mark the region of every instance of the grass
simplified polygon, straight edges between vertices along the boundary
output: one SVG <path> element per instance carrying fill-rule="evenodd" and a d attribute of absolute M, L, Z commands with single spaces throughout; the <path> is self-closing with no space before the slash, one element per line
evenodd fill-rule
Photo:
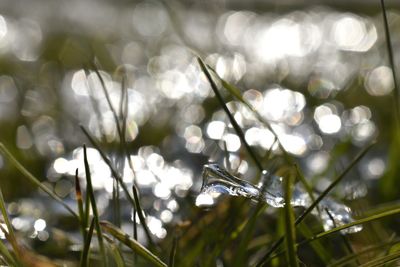
<path fill-rule="evenodd" d="M 400 207 L 398 203 L 375 208 L 367 203 L 368 210 L 352 222 L 342 225 L 336 225 L 329 210 L 319 210 L 319 204 L 331 194 L 373 147 L 374 142 L 364 147 L 321 193 L 316 194 L 313 186 L 305 176 L 297 159 L 285 150 L 278 135 L 271 126 L 243 96 L 239 88 L 219 77 L 214 70 L 199 57 L 197 59 L 202 72 L 214 93 L 219 107 L 223 110 L 242 144 L 246 154 L 239 154 L 241 158 L 253 163 L 257 170 L 255 176 L 261 177 L 263 172 L 273 166 L 277 173 L 282 173 L 285 205 L 281 212 L 276 212 L 261 201 L 254 203 L 244 199 L 228 197 L 222 198 L 216 207 L 208 211 L 199 210 L 195 207 L 189 196 L 182 205 L 189 211 L 188 223 L 172 224 L 168 227 L 169 237 L 157 244 L 147 224 L 146 214 L 143 209 L 140 188 L 135 184 L 130 188 L 124 183 L 121 175 L 126 159 L 134 175 L 134 168 L 126 141 L 127 119 L 129 111 L 127 89 L 125 83 L 126 76 L 122 76 L 119 108 L 113 107 L 106 85 L 96 64 L 89 65 L 100 81 L 104 96 L 115 121 L 118 134 L 117 150 L 122 159 L 119 163 L 112 162 L 106 151 L 100 144 L 104 137 L 104 128 L 101 124 L 101 115 L 95 101 L 91 99 L 92 108 L 96 114 L 101 131 L 100 140 L 96 140 L 84 126 L 80 126 L 83 133 L 108 166 L 114 179 L 113 194 L 113 222 L 103 221 L 97 206 L 96 195 L 93 188 L 86 145 L 83 146 L 86 187 L 82 189 L 77 169 L 75 175 L 76 208 L 67 204 L 28 170 L 10 151 L 7 147 L 0 142 L 0 151 L 9 162 L 32 183 L 65 208 L 73 219 L 82 236 L 79 257 L 73 258 L 74 266 L 167 266 L 270 266 L 301 266 L 305 264 L 311 266 L 393 266 L 400 258 L 399 239 L 395 233 L 389 240 L 373 241 L 365 230 L 354 235 L 344 236 L 342 231 L 356 225 L 384 227 L 394 222 L 393 217 L 400 215 Z M 12 266 L 34 266 L 26 255 L 33 255 L 34 263 L 41 264 L 49 262 L 39 257 L 39 253 L 29 250 L 23 246 L 22 238 L 14 228 L 0 189 L 0 207 L 2 218 L 0 229 L 6 237 L 0 243 L 0 264 Z M 249 109 L 260 124 L 269 129 L 273 134 L 281 155 L 276 155 L 271 149 L 263 154 L 247 143 L 244 132 L 228 107 L 224 98 L 223 89 L 228 93 L 228 97 L 235 99 Z M 395 115 L 399 118 L 399 92 L 397 83 L 392 44 L 386 11 L 385 2 L 381 0 L 388 52 L 395 82 Z M 301 183 L 309 195 L 312 203 L 304 210 L 295 209 L 290 203 L 295 182 Z M 120 201 L 124 196 L 133 212 L 132 234 L 125 233 L 121 228 L 121 208 Z M 324 231 L 319 217 L 308 216 L 316 208 L 319 213 L 327 212 L 333 222 L 334 228 Z M 331 173 L 340 157 L 348 150 L 338 147 L 339 151 L 327 168 L 324 175 Z M 143 230 L 147 243 L 141 243 L 138 238 L 138 224 Z M 225 150 L 224 156 L 229 164 L 229 153 L 224 142 Z M 97 235 L 97 244 L 93 240 L 93 235 Z M 374 232 L 370 234 L 377 237 L 379 232 Z M 88 75 L 91 70 L 86 67 L 85 71 Z M 124 194 L 120 196 L 120 188 Z M 228 170 L 232 171 L 228 163 Z"/>

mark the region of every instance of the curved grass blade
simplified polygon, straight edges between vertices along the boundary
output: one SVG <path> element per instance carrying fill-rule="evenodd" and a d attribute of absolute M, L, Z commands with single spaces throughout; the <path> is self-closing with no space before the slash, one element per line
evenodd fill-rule
<path fill-rule="evenodd" d="M 100 147 L 87 131 L 81 124 L 80 127 L 93 146 L 97 149 L 105 163 L 107 164 L 110 169 L 113 176 L 118 182 L 122 188 L 128 200 L 132 206 L 136 208 L 136 212 L 138 213 L 142 213 L 143 215 L 143 211 L 141 207 L 139 202 L 135 204 L 135 201 L 130 194 L 127 188 L 127 187 L 123 181 L 121 176 L 118 173 L 113 166 L 111 162 L 105 154 L 100 148 Z M 148 240 L 151 247 L 154 248 L 154 243 L 151 237 L 151 235 L 145 220 L 143 216 L 139 216 L 139 218 L 140 222 L 143 227 L 146 236 Z M 136 198 L 139 199 L 137 195 L 136 194 Z"/>
<path fill-rule="evenodd" d="M 295 221 L 294 218 L 293 209 L 291 205 L 292 194 L 292 190 L 293 178 L 292 174 L 289 174 L 285 180 L 284 187 L 285 185 L 285 196 L 284 217 L 286 236 L 285 240 L 286 240 L 287 255 L 289 266 L 294 267 L 298 267 L 299 265 L 297 256 L 296 241 L 295 243 L 296 237 Z"/>
<path fill-rule="evenodd" d="M 89 230 L 85 236 L 84 241 L 84 247 L 82 251 L 80 262 L 80 266 L 83 267 L 89 266 L 89 256 L 91 240 L 93 235 L 94 227 L 95 223 L 94 222 L 95 219 L 93 218 L 90 224 Z"/>
<path fill-rule="evenodd" d="M 85 171 L 87 183 L 87 193 L 89 196 L 92 208 L 96 230 L 97 233 L 100 250 L 103 260 L 103 264 L 105 264 L 105 266 L 108 266 L 107 261 L 108 263 L 108 261 L 105 249 L 100 225 L 99 224 L 99 216 L 98 214 L 96 202 L 92 185 L 91 176 L 90 170 L 88 162 L 87 155 L 86 145 L 83 146 L 84 152 L 84 161 Z"/>
<path fill-rule="evenodd" d="M 124 244 L 155 266 L 160 267 L 167 267 L 167 265 L 156 256 L 135 240 L 129 237 L 129 235 L 124 233 L 124 232 L 109 222 L 103 221 L 100 224 L 104 230 L 106 232 L 110 234 Z"/>
<path fill-rule="evenodd" d="M 62 205 L 69 213 L 78 220 L 79 220 L 79 216 L 66 204 L 65 204 L 61 198 L 60 198 L 55 194 L 48 188 L 45 186 L 32 174 L 21 164 L 18 161 L 1 142 L 0 145 L 0 150 L 6 158 L 8 158 L 14 166 L 15 167 L 31 182 L 37 186 L 41 189 L 51 197 Z"/>

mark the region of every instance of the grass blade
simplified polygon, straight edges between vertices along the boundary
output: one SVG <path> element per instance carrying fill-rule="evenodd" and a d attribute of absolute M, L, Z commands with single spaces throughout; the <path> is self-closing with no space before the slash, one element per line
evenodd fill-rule
<path fill-rule="evenodd" d="M 381 0 L 381 6 L 383 17 L 384 26 L 385 32 L 386 42 L 390 65 L 392 72 L 395 90 L 394 91 L 395 101 L 394 103 L 396 111 L 396 115 L 398 126 L 400 126 L 400 102 L 399 104 L 400 99 L 399 95 L 400 93 L 398 85 L 397 77 L 394 60 L 394 56 L 392 44 L 391 37 L 389 29 L 389 25 L 387 17 L 386 9 L 384 0 Z"/>
<path fill-rule="evenodd" d="M 172 247 L 170 253 L 169 261 L 169 265 L 167 266 L 171 267 L 174 267 L 175 265 L 175 261 L 177 250 L 178 242 L 178 238 L 176 235 L 173 239 L 173 242 Z"/>
<path fill-rule="evenodd" d="M 122 132 L 117 113 L 113 106 L 112 107 L 111 99 L 105 84 L 104 80 L 99 71 L 97 66 L 93 63 L 91 65 L 95 72 L 101 84 L 102 89 L 104 94 L 106 98 L 107 103 L 113 115 L 116 125 L 119 137 L 123 136 L 122 135 Z"/>
<path fill-rule="evenodd" d="M 16 262 L 11 254 L 8 250 L 6 246 L 3 242 L 4 241 L 0 241 L 0 254 L 3 258 L 3 259 L 8 266 L 21 266 L 20 264 Z"/>
<path fill-rule="evenodd" d="M 100 250 L 103 260 L 103 264 L 105 264 L 105 266 L 108 266 L 107 261 L 107 257 L 105 249 L 100 225 L 99 224 L 99 217 L 95 198 L 91 180 L 91 175 L 87 157 L 87 154 L 86 145 L 83 146 L 84 152 L 84 161 L 85 169 L 87 184 L 87 193 L 89 196 L 92 208 L 96 230 L 97 233 Z"/>
<path fill-rule="evenodd" d="M 353 254 L 348 255 L 344 257 L 329 265 L 331 267 L 349 266 L 349 262 L 351 262 L 358 258 L 359 256 L 376 251 L 386 247 L 390 246 L 399 242 L 398 240 L 396 241 L 390 240 L 390 241 L 371 246 L 370 246 L 359 251 Z"/>
<path fill-rule="evenodd" d="M 110 234 L 124 244 L 155 266 L 162 267 L 167 267 L 167 265 L 156 256 L 139 243 L 135 240 L 129 237 L 129 235 L 121 231 L 121 230 L 110 223 L 105 221 L 100 222 L 100 223 L 105 232 L 109 233 Z"/>
<path fill-rule="evenodd" d="M 220 93 L 207 68 L 203 61 L 198 57 L 197 58 L 198 62 L 203 72 L 206 76 L 220 104 L 227 115 L 230 121 L 238 136 L 248 152 L 250 156 L 256 165 L 260 172 L 264 170 L 261 163 L 252 149 L 245 139 L 245 138 L 244 134 L 242 130 L 227 107 Z"/>
<path fill-rule="evenodd" d="M 346 168 L 318 197 L 296 220 L 295 223 L 296 226 L 303 221 L 306 217 L 327 195 L 331 191 L 346 175 L 352 168 L 356 164 L 360 161 L 363 157 L 371 148 L 375 143 L 373 142 L 365 148 L 359 154 Z M 284 236 L 277 240 L 257 264 L 257 266 L 263 266 L 268 259 L 271 254 L 281 245 L 284 240 Z"/>
<path fill-rule="evenodd" d="M 81 230 L 83 237 L 85 237 L 85 230 L 87 226 L 85 218 L 85 214 L 83 208 L 83 204 L 82 193 L 79 180 L 78 173 L 78 169 L 77 167 L 75 174 L 75 184 L 76 198 L 79 214 Z"/>
<path fill-rule="evenodd" d="M 8 216 L 5 203 L 1 189 L 0 190 L 0 208 L 2 216 L 7 227 L 8 228 L 3 230 L 3 231 L 10 243 L 13 248 L 13 249 L 19 259 L 21 257 L 21 253 L 15 236 L 13 228 Z"/>
<path fill-rule="evenodd" d="M 237 230 L 235 230 L 233 234 L 237 236 L 242 232 L 243 232 L 242 236 L 243 236 L 242 240 L 240 242 L 233 262 L 234 262 L 235 266 L 240 266 L 242 265 L 246 255 L 248 245 L 250 242 L 254 232 L 257 220 L 262 213 L 264 212 L 267 207 L 268 206 L 261 202 L 259 202 L 254 210 L 252 214 L 250 214 L 250 218 L 244 222 L 239 226 Z"/>
<path fill-rule="evenodd" d="M 122 178 L 115 169 L 108 158 L 103 151 L 102 151 L 97 143 L 91 136 L 83 126 L 80 126 L 80 127 L 93 146 L 97 149 L 100 154 L 102 158 L 109 167 L 113 176 L 118 182 L 122 188 L 128 200 L 132 206 L 136 208 L 136 211 L 138 214 L 141 213 L 143 214 L 143 210 L 141 208 L 140 203 L 136 204 L 135 201 L 130 194 L 125 184 L 122 179 Z M 154 245 L 150 232 L 148 228 L 145 220 L 143 216 L 139 216 L 139 218 L 140 222 L 143 227 L 146 236 L 148 240 L 151 247 L 154 247 Z M 139 199 L 137 195 L 137 199 Z"/>
<path fill-rule="evenodd" d="M 3 229 L 5 228 L 0 224 L 1 228 L 1 230 L 4 234 L 6 238 L 10 243 L 13 249 L 16 256 L 15 260 L 9 252 L 6 246 L 1 242 L 2 247 L 0 247 L 0 251 L 2 255 L 4 255 L 7 260 L 14 263 L 17 266 L 21 266 L 21 264 L 18 259 L 22 257 L 20 248 L 17 242 L 11 222 L 10 222 L 5 203 L 1 189 L 0 190 L 0 208 L 2 216 L 7 227 L 7 229 Z"/>
<path fill-rule="evenodd" d="M 41 189 L 51 197 L 58 202 L 73 216 L 78 220 L 79 220 L 79 216 L 66 204 L 65 204 L 61 198 L 60 198 L 55 194 L 48 188 L 45 186 L 32 174 L 21 164 L 18 161 L 1 142 L 0 145 L 0 150 L 6 158 L 8 158 L 14 166 L 15 167 L 31 182 L 37 186 Z"/>
<path fill-rule="evenodd" d="M 293 210 L 291 205 L 293 181 L 293 174 L 289 174 L 285 180 L 284 184 L 285 188 L 285 196 L 284 217 L 286 237 L 285 239 L 286 241 L 287 255 L 289 266 L 294 267 L 298 267 L 299 265 L 297 256 L 296 243 L 296 231 L 294 222 L 295 222 Z"/>
<path fill-rule="evenodd" d="M 110 244 L 111 248 L 111 252 L 113 253 L 113 258 L 115 263 L 117 267 L 124 267 L 126 266 L 122 255 L 120 251 L 118 246 L 114 244 Z"/>
<path fill-rule="evenodd" d="M 80 262 L 80 266 L 83 267 L 89 266 L 89 256 L 91 240 L 93 235 L 94 227 L 95 223 L 94 222 L 95 219 L 93 218 L 90 224 L 89 230 L 85 236 L 84 241 L 84 247 L 82 251 Z"/>
<path fill-rule="evenodd" d="M 397 251 L 397 252 L 377 258 L 371 261 L 364 264 L 360 265 L 360 267 L 373 267 L 382 266 L 388 263 L 390 263 L 400 258 L 400 251 Z"/>

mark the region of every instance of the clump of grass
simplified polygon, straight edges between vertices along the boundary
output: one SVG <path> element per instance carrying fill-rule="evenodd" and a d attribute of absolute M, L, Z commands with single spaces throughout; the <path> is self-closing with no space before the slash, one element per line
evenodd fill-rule
<path fill-rule="evenodd" d="M 239 88 L 220 78 L 213 69 L 198 58 L 199 64 L 217 98 L 219 105 L 223 109 L 260 175 L 265 169 L 266 163 L 247 142 L 243 131 L 226 105 L 222 95 L 214 79 L 218 79 L 222 86 L 230 95 L 249 108 L 263 125 L 271 130 L 285 160 L 284 166 L 278 170 L 286 173 L 284 180 L 285 206 L 275 223 L 273 216 L 268 217 L 273 223 L 273 230 L 266 229 L 264 221 L 267 205 L 261 202 L 252 206 L 248 201 L 227 199 L 213 211 L 194 214 L 188 227 L 172 238 L 168 246 L 159 251 L 152 237 L 141 205 L 140 192 L 135 184 L 130 188 L 124 183 L 119 169 L 111 161 L 105 152 L 83 125 L 81 129 L 90 142 L 98 151 L 110 169 L 115 182 L 113 197 L 115 202 L 115 224 L 102 220 L 97 208 L 95 195 L 92 185 L 90 168 L 88 162 L 86 146 L 83 146 L 86 186 L 82 191 L 77 170 L 75 176 L 75 185 L 77 212 L 43 184 L 33 175 L 0 142 L 0 151 L 29 181 L 37 186 L 65 208 L 76 221 L 82 235 L 82 249 L 80 253 L 79 265 L 84 267 L 99 264 L 107 266 L 146 266 L 151 265 L 160 267 L 171 266 L 214 266 L 217 260 L 228 266 L 285 266 L 300 266 L 302 261 L 301 249 L 309 245 L 323 265 L 342 266 L 353 264 L 364 266 L 379 266 L 397 261 L 400 257 L 400 252 L 393 247 L 400 241 L 395 236 L 390 240 L 370 245 L 360 249 L 353 249 L 352 238 L 339 239 L 347 249 L 347 253 L 339 258 L 326 244 L 341 236 L 341 231 L 357 225 L 365 224 L 380 223 L 386 218 L 400 213 L 400 206 L 396 204 L 369 213 L 348 224 L 335 225 L 333 229 L 325 231 L 315 231 L 321 228 L 320 223 L 308 224 L 308 216 L 326 198 L 360 161 L 372 147 L 373 143 L 365 147 L 329 185 L 323 192 L 316 196 L 311 185 L 307 181 L 298 163 L 283 147 L 278 136 L 269 124 L 243 97 Z M 24 255 L 26 251 L 18 242 L 19 237 L 14 233 L 3 196 L 0 189 L 0 208 L 5 227 L 0 223 L 0 230 L 5 234 L 6 240 L 0 242 L 1 263 L 11 266 L 30 266 Z M 109 108 L 113 114 L 119 137 L 119 152 L 134 171 L 125 140 L 128 111 L 127 94 L 123 77 L 121 89 L 121 101 L 118 111 L 113 107 L 104 81 L 97 66 L 91 65 L 99 80 Z M 124 233 L 119 226 L 120 222 L 119 188 L 121 188 L 133 211 L 133 236 Z M 311 205 L 296 217 L 296 211 L 290 204 L 294 184 L 297 180 L 303 184 L 312 201 Z M 398 114 L 398 93 L 391 42 L 384 1 L 381 0 L 390 61 L 395 79 L 396 109 Z M 137 240 L 136 213 L 149 244 L 147 248 Z M 94 233 L 98 238 L 98 250 L 92 243 Z M 377 256 L 372 259 L 362 258 L 369 253 Z M 272 147 L 267 153 L 266 160 L 272 157 Z M 168 265 L 163 259 L 168 259 Z"/>

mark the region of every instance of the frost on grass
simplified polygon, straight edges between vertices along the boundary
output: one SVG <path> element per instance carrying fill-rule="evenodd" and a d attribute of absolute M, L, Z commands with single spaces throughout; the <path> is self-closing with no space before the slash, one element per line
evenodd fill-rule
<path fill-rule="evenodd" d="M 262 201 L 273 207 L 278 208 L 284 207 L 285 203 L 284 198 L 284 193 L 282 187 L 282 182 L 283 178 L 263 172 L 262 182 L 256 186 L 248 182 L 234 176 L 227 171 L 216 164 L 209 164 L 204 166 L 203 173 L 203 183 L 201 191 L 196 200 L 196 205 L 200 207 L 208 207 L 214 205 L 217 198 L 221 195 L 240 196 L 251 199 L 255 201 Z M 316 216 L 320 216 L 325 231 L 350 223 L 354 221 L 351 214 L 351 209 L 345 205 L 336 201 L 329 197 L 325 197 L 318 205 L 318 209 L 315 209 L 311 212 Z M 296 184 L 292 195 L 291 204 L 294 207 L 302 207 L 307 208 L 313 203 L 309 195 L 300 184 Z M 362 226 L 355 226 L 342 230 L 342 233 L 354 233 L 362 230 Z M 314 197 L 318 197 L 316 193 Z"/>

